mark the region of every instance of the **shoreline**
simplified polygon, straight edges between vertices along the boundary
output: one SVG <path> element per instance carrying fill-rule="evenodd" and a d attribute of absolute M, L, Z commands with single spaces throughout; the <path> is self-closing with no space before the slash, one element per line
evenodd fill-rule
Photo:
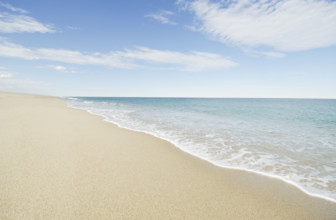
<path fill-rule="evenodd" d="M 202 159 L 184 151 L 167 141 L 146 133 L 133 131 L 103 120 L 101 116 L 90 114 L 82 109 L 67 107 L 67 103 L 57 97 L 6 93 L 0 92 L 0 135 L 0 170 L 2 174 L 0 181 L 0 218 L 5 219 L 35 218 L 54 219 L 92 219 L 96 218 L 165 219 L 177 218 L 198 219 L 212 219 L 217 218 L 244 219 L 248 218 L 265 219 L 322 219 L 333 219 L 336 215 L 336 203 L 308 195 L 294 186 L 278 179 L 246 171 L 219 167 Z"/>
<path fill-rule="evenodd" d="M 170 140 L 165 138 L 160 137 L 152 133 L 140 130 L 130 128 L 122 126 L 119 124 L 115 122 L 108 120 L 107 117 L 101 114 L 97 114 L 85 109 L 80 108 L 71 106 L 64 100 L 61 96 L 60 99 L 66 102 L 68 108 L 70 108 L 82 110 L 90 114 L 95 115 L 101 117 L 103 121 L 110 123 L 120 128 L 125 129 L 132 131 L 150 135 L 154 137 L 154 138 L 158 138 L 169 143 L 173 146 L 178 149 L 182 152 L 192 156 L 203 161 L 205 161 L 210 164 L 216 167 L 224 169 L 229 169 L 247 172 L 265 177 L 276 179 L 293 186 L 296 187 L 296 188 L 309 196 L 314 197 L 328 201 L 336 204 L 336 199 L 331 198 L 326 196 L 315 193 L 312 193 L 306 190 L 298 184 L 292 181 L 287 180 L 282 178 L 281 176 L 269 174 L 257 171 L 250 169 L 246 169 L 237 167 L 223 166 L 215 163 L 211 161 L 192 152 L 184 150 L 183 148 L 178 146 L 179 145 Z"/>

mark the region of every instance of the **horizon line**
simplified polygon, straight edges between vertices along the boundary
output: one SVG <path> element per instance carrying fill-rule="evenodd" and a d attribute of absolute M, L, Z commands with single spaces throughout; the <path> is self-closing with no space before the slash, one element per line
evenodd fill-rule
<path fill-rule="evenodd" d="M 78 98 L 167 98 L 186 99 L 232 99 L 309 99 L 328 100 L 336 100 L 336 98 L 326 98 L 306 97 L 305 98 L 299 97 L 212 97 L 204 96 L 206 97 L 186 96 L 60 96 L 58 97 L 65 98 L 71 97 Z"/>

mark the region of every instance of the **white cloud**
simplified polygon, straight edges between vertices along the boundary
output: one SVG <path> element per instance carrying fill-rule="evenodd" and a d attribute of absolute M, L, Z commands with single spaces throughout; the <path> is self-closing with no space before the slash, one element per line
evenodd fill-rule
<path fill-rule="evenodd" d="M 167 24 L 176 25 L 176 23 L 172 21 L 171 21 L 169 17 L 175 15 L 175 13 L 170 11 L 164 10 L 161 11 L 156 13 L 152 13 L 147 15 L 145 15 L 145 17 L 149 17 L 154 19 L 162 23 L 163 24 Z"/>
<path fill-rule="evenodd" d="M 197 21 L 196 25 L 197 29 L 226 44 L 233 45 L 253 47 L 270 47 L 280 51 L 297 51 L 330 46 L 336 44 L 336 1 L 320 0 L 258 0 L 260 1 L 250 0 L 216 1 L 204 0 L 196 0 L 192 1 L 182 0 L 178 0 L 177 3 L 183 9 L 189 10 L 194 14 Z"/>
<path fill-rule="evenodd" d="M 44 69 L 51 69 L 62 72 L 67 73 L 76 73 L 76 72 L 73 68 L 69 68 L 61 65 L 49 65 L 45 66 L 37 66 L 37 68 Z"/>
<path fill-rule="evenodd" d="M 66 67 L 58 65 L 59 66 L 52 66 L 55 70 L 62 71 L 66 71 Z"/>
<path fill-rule="evenodd" d="M 48 25 L 43 24 L 38 21 L 32 17 L 25 15 L 26 11 L 22 9 L 18 8 L 16 8 L 8 4 L 5 4 L 0 2 L 0 33 L 12 33 L 31 32 L 29 33 L 38 32 L 43 33 L 54 32 L 54 30 Z M 7 12 L 2 9 L 7 9 L 8 11 Z"/>
<path fill-rule="evenodd" d="M 6 67 L 0 67 L 0 79 L 11 78 L 12 78 L 13 75 L 17 73 L 15 73 L 10 71 L 8 71 Z"/>
<path fill-rule="evenodd" d="M 8 73 L 0 71 L 0 78 L 10 78 L 13 76 L 9 73 Z"/>
<path fill-rule="evenodd" d="M 159 66 L 164 66 L 165 69 L 172 69 L 184 71 L 203 71 L 211 69 L 219 69 L 237 66 L 238 64 L 221 55 L 217 54 L 195 51 L 189 53 L 185 53 L 163 50 L 156 50 L 143 47 L 136 47 L 135 49 L 122 51 L 114 51 L 104 54 L 98 53 L 86 54 L 76 51 L 56 49 L 47 48 L 31 49 L 5 41 L 0 42 L 0 56 L 6 57 L 19 58 L 29 60 L 44 60 L 55 61 L 65 63 L 87 65 L 100 65 L 121 68 L 151 68 Z M 63 67 L 57 67 L 60 69 Z"/>
<path fill-rule="evenodd" d="M 0 43 L 0 56 L 10 57 L 21 58 L 30 60 L 35 59 L 37 59 L 37 57 L 34 57 L 34 53 L 32 50 L 25 48 L 20 45 L 15 44 L 4 41 Z"/>

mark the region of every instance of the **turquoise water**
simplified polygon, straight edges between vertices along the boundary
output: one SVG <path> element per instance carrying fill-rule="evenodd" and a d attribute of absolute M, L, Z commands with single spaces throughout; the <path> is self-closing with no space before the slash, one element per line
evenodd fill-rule
<path fill-rule="evenodd" d="M 84 109 L 92 113 L 104 116 L 106 120 L 117 124 L 121 127 L 148 133 L 171 142 L 182 150 L 204 159 L 219 166 L 247 170 L 282 179 L 299 187 L 306 192 L 336 201 L 336 100 L 288 99 L 229 99 L 193 98 L 133 98 L 74 97 L 65 99 L 71 107 Z"/>

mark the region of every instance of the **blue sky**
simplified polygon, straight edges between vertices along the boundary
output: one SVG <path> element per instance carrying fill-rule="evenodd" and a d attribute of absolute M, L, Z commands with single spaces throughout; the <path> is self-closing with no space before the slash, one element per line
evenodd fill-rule
<path fill-rule="evenodd" d="M 0 90 L 64 96 L 133 96 L 186 97 L 274 97 L 307 98 L 336 98 L 336 1 L 318 0 L 253 1 L 249 0 L 232 1 L 198 0 L 149 0 L 145 1 L 133 0 L 112 1 L 104 0 L 89 1 L 61 0 L 14 0 L 8 1 L 0 0 Z"/>

